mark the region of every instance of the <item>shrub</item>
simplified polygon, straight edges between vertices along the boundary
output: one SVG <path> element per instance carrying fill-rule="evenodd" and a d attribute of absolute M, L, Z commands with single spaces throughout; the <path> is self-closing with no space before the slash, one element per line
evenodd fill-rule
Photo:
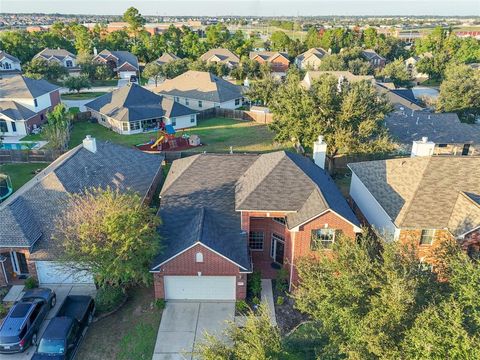
<path fill-rule="evenodd" d="M 159 310 L 163 310 L 165 308 L 166 304 L 165 300 L 163 299 L 156 299 L 154 302 L 154 306 Z"/>
<path fill-rule="evenodd" d="M 251 296 L 260 298 L 261 294 L 261 274 L 259 271 L 255 271 L 248 277 L 247 286 L 248 290 Z"/>
<path fill-rule="evenodd" d="M 289 274 L 287 269 L 283 267 L 277 272 L 277 273 L 275 285 L 276 291 L 279 293 L 283 293 L 287 291 L 288 287 L 288 276 Z"/>
<path fill-rule="evenodd" d="M 24 285 L 25 289 L 33 289 L 38 287 L 38 282 L 35 278 L 31 277 L 30 277 L 25 280 Z"/>
<path fill-rule="evenodd" d="M 278 296 L 276 301 L 277 305 L 279 305 L 280 306 L 284 304 L 284 297 L 282 296 Z"/>
<path fill-rule="evenodd" d="M 0 318 L 3 318 L 8 313 L 8 309 L 5 305 L 4 303 L 0 302 Z"/>
<path fill-rule="evenodd" d="M 252 301 L 254 305 L 258 305 L 256 306 L 260 305 L 260 298 L 255 296 L 256 297 L 253 297 Z"/>
<path fill-rule="evenodd" d="M 250 308 L 245 300 L 238 300 L 235 305 L 236 309 L 236 312 L 243 314 L 246 314 Z"/>
<path fill-rule="evenodd" d="M 98 289 L 95 301 L 96 301 L 96 308 L 99 313 L 103 313 L 112 311 L 121 304 L 124 299 L 126 295 L 124 291 L 121 287 L 115 287 L 106 285 Z"/>

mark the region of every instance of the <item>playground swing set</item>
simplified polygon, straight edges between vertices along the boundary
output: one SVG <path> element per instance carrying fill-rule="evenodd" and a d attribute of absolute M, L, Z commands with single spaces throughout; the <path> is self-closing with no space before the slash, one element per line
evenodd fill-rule
<path fill-rule="evenodd" d="M 191 135 L 187 133 L 183 130 L 181 136 L 177 136 L 177 132 L 172 125 L 164 125 L 158 130 L 158 134 L 157 139 L 153 138 L 147 143 L 136 145 L 139 150 L 151 152 L 152 151 L 160 151 L 179 150 L 201 145 L 199 135 Z"/>

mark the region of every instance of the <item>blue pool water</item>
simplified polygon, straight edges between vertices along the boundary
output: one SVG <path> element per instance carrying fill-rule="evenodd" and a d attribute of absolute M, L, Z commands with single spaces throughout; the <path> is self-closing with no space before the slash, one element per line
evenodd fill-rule
<path fill-rule="evenodd" d="M 38 143 L 29 143 L 29 146 L 24 145 L 26 144 L 16 143 L 4 143 L 0 144 L 0 149 L 5 150 L 26 150 L 31 149 L 35 147 L 37 147 Z"/>

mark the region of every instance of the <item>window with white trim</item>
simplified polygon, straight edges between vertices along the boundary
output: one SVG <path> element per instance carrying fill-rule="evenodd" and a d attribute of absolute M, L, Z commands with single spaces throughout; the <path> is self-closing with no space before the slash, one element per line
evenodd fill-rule
<path fill-rule="evenodd" d="M 199 252 L 197 252 L 195 256 L 195 261 L 198 263 L 203 263 L 204 259 L 203 261 L 203 253 Z"/>
<path fill-rule="evenodd" d="M 130 129 L 133 130 L 139 130 L 141 127 L 140 121 L 136 121 L 138 122 L 134 122 L 130 123 Z"/>
<path fill-rule="evenodd" d="M 196 119 L 196 115 L 194 114 L 193 113 L 190 117 L 190 123 L 195 123 Z"/>
<path fill-rule="evenodd" d="M 322 229 L 318 229 L 312 230 L 311 241 L 310 249 L 314 251 L 322 249 L 330 249 L 335 239 L 335 229 L 324 228 Z"/>
<path fill-rule="evenodd" d="M 176 118 L 171 118 L 171 124 L 174 128 L 176 125 Z"/>
<path fill-rule="evenodd" d="M 200 99 L 198 102 L 198 107 L 201 108 L 203 107 L 203 103 Z"/>
<path fill-rule="evenodd" d="M 284 243 L 285 241 L 284 237 L 281 236 L 275 233 L 272 233 L 272 238 L 271 247 L 270 256 L 273 258 L 275 258 L 275 245 L 274 247 L 275 241 L 279 241 Z"/>
<path fill-rule="evenodd" d="M 286 225 L 286 219 L 283 217 L 275 217 L 271 218 L 276 222 L 283 225 Z"/>
<path fill-rule="evenodd" d="M 127 122 L 122 122 L 122 130 L 125 131 L 129 131 L 129 123 Z"/>
<path fill-rule="evenodd" d="M 249 236 L 249 246 L 251 250 L 255 250 L 259 251 L 263 250 L 264 238 L 264 232 L 258 231 L 250 231 Z"/>
<path fill-rule="evenodd" d="M 174 101 L 176 102 L 180 102 L 180 98 L 178 97 L 174 97 Z"/>
<path fill-rule="evenodd" d="M 429 229 L 425 230 L 422 230 L 421 234 L 420 243 L 422 245 L 431 245 L 433 242 L 434 237 L 435 233 L 435 230 Z"/>
<path fill-rule="evenodd" d="M 235 106 L 241 105 L 240 104 L 240 99 L 235 99 Z"/>
<path fill-rule="evenodd" d="M 66 67 L 73 67 L 73 62 L 71 60 L 67 60 L 66 63 Z"/>
<path fill-rule="evenodd" d="M 36 98 L 34 100 L 34 106 L 37 107 L 38 107 L 38 102 Z"/>
<path fill-rule="evenodd" d="M 185 105 L 187 105 L 188 107 L 189 103 L 189 99 L 187 98 L 185 98 Z"/>

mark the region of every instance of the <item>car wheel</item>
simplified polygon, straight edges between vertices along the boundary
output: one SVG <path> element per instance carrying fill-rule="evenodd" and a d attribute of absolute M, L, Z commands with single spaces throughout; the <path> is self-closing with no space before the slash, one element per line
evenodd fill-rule
<path fill-rule="evenodd" d="M 32 345 L 36 346 L 37 344 L 37 335 L 35 332 L 32 336 L 31 343 Z"/>
<path fill-rule="evenodd" d="M 56 296 L 55 296 L 51 299 L 50 303 L 50 307 L 53 308 L 55 306 L 56 302 Z"/>

